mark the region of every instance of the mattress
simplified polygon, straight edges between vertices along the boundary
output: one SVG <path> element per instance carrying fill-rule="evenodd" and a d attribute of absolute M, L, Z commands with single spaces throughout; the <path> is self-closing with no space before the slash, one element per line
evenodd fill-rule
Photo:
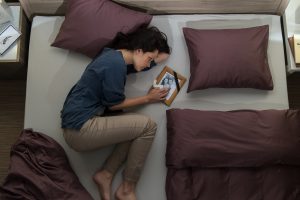
<path fill-rule="evenodd" d="M 166 139 L 166 116 L 165 111 L 170 108 L 187 108 L 205 110 L 268 109 L 288 109 L 288 102 L 283 44 L 280 21 L 280 16 L 270 15 L 251 15 L 166 15 L 154 16 L 151 25 L 155 25 L 168 36 L 169 43 L 172 48 L 172 53 L 168 60 L 147 72 L 129 75 L 126 84 L 126 97 L 145 95 L 154 80 L 166 64 L 189 79 L 190 74 L 189 67 L 189 58 L 181 27 L 187 26 L 187 24 L 204 20 L 245 20 L 250 22 L 254 20 L 262 24 L 268 24 L 270 28 L 268 55 L 270 68 L 274 83 L 274 91 L 264 91 L 253 89 L 226 89 L 216 88 L 186 93 L 188 83 L 186 83 L 170 107 L 160 103 L 152 104 L 136 108 L 133 111 L 149 115 L 158 125 L 158 130 L 151 150 L 148 156 L 143 173 L 137 187 L 137 193 L 138 199 L 149 200 L 162 200 L 166 199 L 164 188 L 166 173 L 165 161 Z M 62 134 L 60 114 L 66 96 L 70 89 L 78 80 L 91 59 L 79 54 L 50 46 L 54 40 L 64 19 L 63 17 L 53 16 L 36 16 L 33 20 L 30 40 L 28 68 L 24 128 L 32 128 L 36 131 L 42 132 L 50 136 L 60 143 L 65 150 L 74 169 L 82 183 L 95 199 L 99 199 L 97 188 L 91 177 L 102 164 L 112 149 L 111 146 L 96 151 L 85 153 L 79 153 L 69 148 L 65 142 Z M 121 180 L 121 174 L 118 173 L 112 187 L 115 191 Z"/>

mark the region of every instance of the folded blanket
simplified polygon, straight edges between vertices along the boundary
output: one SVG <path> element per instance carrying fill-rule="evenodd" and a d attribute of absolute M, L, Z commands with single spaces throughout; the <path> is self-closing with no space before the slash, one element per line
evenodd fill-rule
<path fill-rule="evenodd" d="M 166 155 L 168 167 L 178 168 L 191 167 L 246 167 L 261 166 L 279 164 L 300 165 L 300 110 L 268 110 L 260 111 L 248 110 L 230 111 L 226 112 L 218 111 L 203 111 L 184 109 L 172 109 L 167 111 L 167 129 L 168 133 L 167 140 L 167 150 Z"/>
<path fill-rule="evenodd" d="M 166 180 L 166 195 L 168 200 L 300 200 L 300 110 L 266 110 L 262 111 L 244 110 L 223 112 L 219 111 L 203 111 L 183 109 L 172 109 L 167 111 L 167 141 L 166 164 L 168 169 Z"/>
<path fill-rule="evenodd" d="M 10 166 L 8 174 L 4 182 L 0 187 L 0 200 L 13 200 L 20 199 L 24 200 L 28 199 L 33 200 L 33 199 L 42 200 L 53 200 L 60 199 L 69 200 L 92 200 L 91 196 L 82 185 L 70 165 L 67 157 L 62 147 L 53 139 L 41 133 L 34 132 L 29 129 L 23 130 L 17 142 L 12 146 Z"/>

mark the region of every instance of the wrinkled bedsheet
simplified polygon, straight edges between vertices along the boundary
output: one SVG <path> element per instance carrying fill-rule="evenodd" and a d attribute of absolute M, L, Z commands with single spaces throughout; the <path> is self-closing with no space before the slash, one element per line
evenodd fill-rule
<path fill-rule="evenodd" d="M 204 111 L 184 109 L 172 109 L 167 111 L 167 140 L 166 163 L 168 169 L 166 181 L 166 192 L 168 200 L 300 200 L 300 110 L 269 110 L 257 111 L 253 110 L 223 111 Z"/>
<path fill-rule="evenodd" d="M 67 200 L 93 200 L 90 195 L 82 185 L 70 165 L 64 150 L 56 141 L 42 133 L 34 132 L 29 129 L 22 131 L 21 135 L 11 149 L 11 157 L 9 170 L 8 174 L 0 188 L 0 200 L 15 200 L 19 199 L 26 200 L 56 200 L 60 199 Z"/>

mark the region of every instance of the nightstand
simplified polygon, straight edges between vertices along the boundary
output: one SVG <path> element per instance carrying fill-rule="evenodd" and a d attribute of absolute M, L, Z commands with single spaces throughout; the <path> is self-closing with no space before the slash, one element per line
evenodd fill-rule
<path fill-rule="evenodd" d="M 283 15 L 283 19 L 285 28 L 285 32 L 286 40 L 285 40 L 287 52 L 287 59 L 288 63 L 287 68 L 287 72 L 290 74 L 296 72 L 300 72 L 300 67 L 296 67 L 296 66 L 292 52 L 287 40 L 288 37 L 292 37 L 295 33 L 300 34 L 300 1 L 298 0 L 290 0 L 289 4 L 286 10 L 285 9 L 285 14 Z"/>
<path fill-rule="evenodd" d="M 28 31 L 28 22 L 24 13 L 19 3 L 9 3 L 9 8 L 13 18 L 12 23 L 21 33 L 20 38 L 2 55 L 0 55 L 0 79 L 24 79 L 26 76 L 27 66 L 27 57 L 28 43 L 27 39 Z"/>

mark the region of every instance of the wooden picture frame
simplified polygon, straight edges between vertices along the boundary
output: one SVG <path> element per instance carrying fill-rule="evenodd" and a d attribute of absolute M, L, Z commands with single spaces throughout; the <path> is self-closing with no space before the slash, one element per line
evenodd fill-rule
<path fill-rule="evenodd" d="M 170 89 L 165 101 L 163 102 L 169 107 L 177 95 L 181 88 L 182 88 L 186 81 L 186 78 L 180 74 L 174 71 L 174 70 L 167 66 L 165 66 L 156 79 L 156 84 L 162 88 L 165 87 L 169 87 Z M 177 79 L 178 81 L 175 80 Z"/>

